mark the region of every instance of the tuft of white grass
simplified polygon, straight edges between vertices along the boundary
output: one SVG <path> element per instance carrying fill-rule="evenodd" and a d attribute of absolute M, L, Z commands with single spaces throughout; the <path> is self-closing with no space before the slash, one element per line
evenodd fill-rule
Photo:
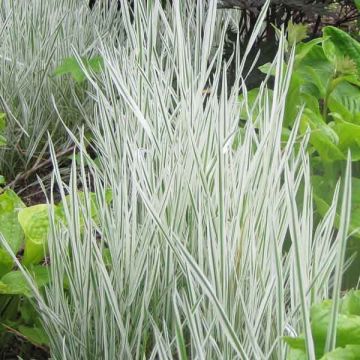
<path fill-rule="evenodd" d="M 74 48 L 82 57 L 91 57 L 97 54 L 99 40 L 112 32 L 116 32 L 116 22 L 112 21 L 114 14 L 102 14 L 99 9 L 90 12 L 86 1 L 72 0 L 41 0 L 25 1 L 1 0 L 0 8 L 0 112 L 7 112 L 7 134 L 8 146 L 0 149 L 0 173 L 10 180 L 20 172 L 27 170 L 39 159 L 41 160 L 48 151 L 47 132 L 51 133 L 58 152 L 69 146 L 66 134 L 60 123 L 51 101 L 50 95 L 54 96 L 62 116 L 67 125 L 74 130 L 82 123 L 81 116 L 75 104 L 79 102 L 87 109 L 92 108 L 83 88 L 71 81 L 69 76 L 54 77 L 53 72 L 68 57 L 73 56 Z"/>
<path fill-rule="evenodd" d="M 337 250 L 343 249 L 349 220 L 346 204 L 341 215 L 341 230 L 335 239 L 333 232 L 338 189 L 328 213 L 318 226 L 314 226 L 309 161 L 306 153 L 307 137 L 299 142 L 296 137 L 300 114 L 286 144 L 281 139 L 284 102 L 291 74 L 291 65 L 284 71 L 284 35 L 280 36 L 280 46 L 273 65 L 276 70 L 273 101 L 269 101 L 265 85 L 260 92 L 257 117 L 252 113 L 239 137 L 239 146 L 234 150 L 232 143 L 237 135 L 240 109 L 248 104 L 242 72 L 246 49 L 236 49 L 236 83 L 229 89 L 225 74 L 229 64 L 222 61 L 226 27 L 230 20 L 226 12 L 217 13 L 215 1 L 173 0 L 173 7 L 161 8 L 159 0 L 147 2 L 135 1 L 135 15 L 132 23 L 124 0 L 122 11 L 117 16 L 119 31 L 99 38 L 99 51 L 106 67 L 100 79 L 86 72 L 90 86 L 87 94 L 92 100 L 90 109 L 78 101 L 78 110 L 91 134 L 91 140 L 97 150 L 98 162 L 94 163 L 86 152 L 84 136 L 67 128 L 69 135 L 78 146 L 81 159 L 74 160 L 69 183 L 64 183 L 57 165 L 54 147 L 50 144 L 54 167 L 53 184 L 57 183 L 62 198 L 71 194 L 65 210 L 66 226 L 57 226 L 53 220 L 48 240 L 50 259 L 51 282 L 43 296 L 33 288 L 42 323 L 50 339 L 52 359 L 284 359 L 288 350 L 282 336 L 304 334 L 308 359 L 315 359 L 309 316 L 310 306 L 329 296 L 334 282 L 337 296 L 343 261 Z M 92 220 L 89 181 L 97 194 L 98 221 Z M 350 201 L 349 173 L 344 181 L 346 201 Z M 104 200 L 107 190 L 113 192 L 111 205 Z M 79 201 L 78 186 L 85 193 L 85 201 Z M 265 7 L 255 29 L 260 32 Z M 239 89 L 244 93 L 244 103 L 238 103 Z M 83 13 L 78 13 L 79 23 L 85 21 Z M 329 349 L 332 345 L 333 335 L 329 335 Z"/>

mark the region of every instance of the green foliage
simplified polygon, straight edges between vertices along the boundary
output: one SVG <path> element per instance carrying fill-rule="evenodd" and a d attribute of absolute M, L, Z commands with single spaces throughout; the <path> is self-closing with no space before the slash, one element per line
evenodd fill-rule
<path fill-rule="evenodd" d="M 62 64 L 59 65 L 53 72 L 54 76 L 60 76 L 69 75 L 78 83 L 82 83 L 86 80 L 86 76 L 81 65 L 75 57 L 70 57 L 63 60 Z M 86 70 L 91 72 L 98 73 L 102 72 L 103 66 L 103 60 L 101 56 L 96 56 L 89 59 L 81 58 L 82 63 Z"/>
<path fill-rule="evenodd" d="M 24 235 L 21 227 L 18 221 L 18 211 L 25 207 L 25 206 L 19 197 L 11 190 L 6 191 L 0 195 L 0 232 L 15 253 L 19 251 L 23 244 L 24 239 Z M 13 266 L 13 261 L 10 256 L 4 249 L 0 248 L 0 277 L 10 271 Z"/>
<path fill-rule="evenodd" d="M 24 204 L 15 192 L 11 190 L 5 190 L 0 196 L 0 233 L 16 255 L 21 249 L 25 249 L 21 261 L 22 265 L 26 266 L 28 271 L 36 286 L 40 290 L 49 283 L 49 272 L 47 266 L 37 265 L 45 258 L 47 251 L 47 240 L 50 222 L 49 213 L 53 212 L 57 224 L 66 224 L 66 219 L 64 207 L 69 206 L 72 200 L 71 196 L 66 196 L 65 201 L 56 205 L 40 204 L 28 207 Z M 48 340 L 40 322 L 37 314 L 31 302 L 33 291 L 23 273 L 15 268 L 13 259 L 5 249 L 0 248 L 0 311 L 3 325 L 0 329 L 0 342 L 7 329 L 13 329 L 20 333 L 32 343 L 39 345 L 48 344 Z M 96 222 L 99 217 L 96 193 L 89 193 L 89 205 L 90 217 Z M 79 201 L 79 206 L 83 208 L 80 214 L 80 222 L 84 228 L 85 207 L 87 202 L 83 192 L 78 192 L 77 197 Z M 107 191 L 105 196 L 106 202 L 110 202 L 112 198 L 111 192 Z M 7 306 L 10 302 L 14 306 Z"/>
<path fill-rule="evenodd" d="M 354 61 L 357 67 L 358 71 L 360 71 L 360 46 L 359 42 L 354 39 L 347 33 L 339 29 L 332 26 L 326 26 L 323 31 L 323 35 L 324 39 L 328 38 L 333 46 L 331 46 L 331 55 L 327 54 L 327 58 L 333 59 L 335 55 L 336 58 L 347 57 L 353 61 Z"/>
<path fill-rule="evenodd" d="M 29 285 L 22 272 L 18 270 L 14 270 L 16 271 L 11 271 L 4 275 L 0 280 L 0 294 L 13 295 L 24 295 L 28 297 L 32 297 L 32 291 L 29 286 Z M 39 289 L 45 285 L 49 282 L 49 276 L 47 267 L 38 265 L 31 267 L 30 272 Z"/>
<path fill-rule="evenodd" d="M 46 333 L 43 328 L 38 325 L 34 326 L 29 326 L 19 325 L 17 329 L 28 341 L 36 345 L 47 345 L 49 344 L 49 340 Z"/>
<path fill-rule="evenodd" d="M 291 129 L 298 113 L 303 109 L 300 124 L 300 134 L 304 136 L 310 130 L 309 145 L 308 149 L 311 156 L 313 178 L 314 194 L 318 214 L 323 217 L 329 208 L 332 200 L 330 194 L 332 194 L 338 177 L 344 173 L 346 157 L 349 149 L 351 151 L 352 161 L 356 162 L 360 161 L 360 43 L 342 30 L 330 26 L 323 28 L 323 37 L 297 44 L 293 71 L 286 100 L 286 108 L 284 116 L 284 129 Z M 360 173 L 354 172 L 353 184 L 351 228 L 356 236 L 360 236 L 360 232 L 355 230 L 360 226 L 359 217 L 360 195 L 359 191 L 360 179 Z M 262 106 L 263 96 L 259 97 L 259 89 L 252 89 L 247 96 L 251 109 L 243 109 L 240 116 L 246 121 L 249 117 L 255 120 Z M 304 38 L 305 32 L 303 27 L 290 23 L 288 30 L 288 40 L 290 44 Z M 264 73 L 274 75 L 274 68 L 268 63 L 259 68 Z M 268 89 L 267 93 L 271 99 L 272 93 Z M 243 101 L 242 94 L 239 101 Z"/>
<path fill-rule="evenodd" d="M 337 316 L 336 337 L 336 349 L 330 352 L 324 354 L 324 350 L 331 314 L 332 304 L 332 300 L 326 300 L 319 304 L 313 305 L 311 311 L 311 323 L 312 333 L 315 345 L 316 354 L 316 358 L 321 360 L 332 359 L 336 360 L 351 359 L 359 359 L 360 353 L 360 290 L 356 291 L 352 290 L 345 295 L 341 300 L 340 307 L 340 311 Z M 305 346 L 305 342 L 304 337 L 300 336 L 296 338 L 286 337 L 284 338 L 291 349 L 287 358 L 289 360 L 302 359 L 306 359 Z"/>
<path fill-rule="evenodd" d="M 20 210 L 18 217 L 18 220 L 25 234 L 25 248 L 23 260 L 24 265 L 29 265 L 35 263 L 37 263 L 43 259 L 45 251 L 45 247 L 49 225 L 49 205 L 45 204 L 40 204 Z"/>
<path fill-rule="evenodd" d="M 288 24 L 288 43 L 292 45 L 297 43 L 307 38 L 308 26 L 303 24 L 294 24 L 291 20 Z"/>
<path fill-rule="evenodd" d="M 314 175 L 312 178 L 312 182 L 314 190 L 314 199 L 317 206 L 317 211 L 323 218 L 329 209 L 332 201 L 332 196 L 333 190 L 330 181 L 323 176 Z M 353 177 L 352 180 L 352 198 L 351 215 L 350 230 L 355 236 L 359 237 L 360 235 L 360 179 Z M 336 215 L 335 225 L 339 228 L 339 211 Z"/>

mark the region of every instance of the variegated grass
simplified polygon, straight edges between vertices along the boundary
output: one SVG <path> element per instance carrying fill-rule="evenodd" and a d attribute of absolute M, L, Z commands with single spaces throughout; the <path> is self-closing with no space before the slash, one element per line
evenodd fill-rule
<path fill-rule="evenodd" d="M 98 159 L 96 165 L 86 152 L 83 133 L 67 128 L 69 136 L 78 146 L 80 162 L 74 159 L 69 183 L 63 181 L 57 165 L 54 147 L 50 146 L 54 164 L 53 184 L 58 184 L 62 198 L 69 193 L 72 199 L 65 208 L 67 226 L 57 227 L 53 221 L 48 240 L 52 281 L 43 297 L 33 288 L 38 309 L 51 344 L 51 357 L 57 359 L 286 359 L 287 348 L 282 339 L 283 335 L 305 334 L 308 359 L 315 359 L 309 314 L 310 305 L 330 296 L 335 281 L 334 294 L 338 297 L 349 214 L 347 210 L 350 193 L 349 170 L 344 183 L 345 198 L 341 218 L 342 230 L 335 239 L 333 234 L 338 188 L 333 203 L 324 219 L 315 228 L 309 162 L 306 149 L 308 136 L 299 141 L 296 136 L 301 114 L 296 120 L 289 140 L 284 144 L 281 136 L 284 101 L 291 74 L 291 66 L 284 68 L 284 36 L 281 34 L 278 53 L 274 62 L 275 76 L 273 101 L 269 101 L 265 83 L 259 94 L 257 117 L 247 106 L 251 118 L 239 134 L 238 126 L 240 109 L 248 105 L 242 70 L 247 50 L 237 48 L 234 56 L 237 72 L 234 86 L 228 89 L 225 73 L 229 64 L 222 61 L 226 26 L 236 14 L 216 13 L 216 2 L 176 1 L 164 11 L 157 0 L 146 7 L 136 0 L 134 23 L 124 9 L 119 18 L 121 31 L 99 41 L 99 50 L 104 59 L 105 70 L 100 80 L 86 72 L 91 87 L 89 91 L 93 106 L 90 111 L 78 102 L 78 110 L 91 132 Z M 96 223 L 91 218 L 89 175 L 98 200 L 99 219 Z M 249 45 L 253 46 L 257 32 L 261 30 L 265 7 Z M 105 192 L 110 188 L 113 198 L 111 205 L 105 203 Z M 333 345 L 334 322 L 329 332 L 328 349 Z M 77 193 L 79 183 L 87 201 L 80 202 Z M 239 104 L 238 95 L 240 88 L 245 96 L 244 102 Z M 237 134 L 240 142 L 236 150 L 232 145 Z"/>

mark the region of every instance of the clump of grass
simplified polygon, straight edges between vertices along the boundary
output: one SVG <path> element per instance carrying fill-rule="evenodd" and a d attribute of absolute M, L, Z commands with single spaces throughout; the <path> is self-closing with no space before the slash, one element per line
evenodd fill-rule
<path fill-rule="evenodd" d="M 228 64 L 221 61 L 228 14 L 216 14 L 216 2 L 174 1 L 174 7 L 163 10 L 157 0 L 145 8 L 140 1 L 135 1 L 135 16 L 132 24 L 125 5 L 119 16 L 118 46 L 114 47 L 111 37 L 101 39 L 100 50 L 105 69 L 101 79 L 96 80 L 83 68 L 91 85 L 90 94 L 95 104 L 91 113 L 78 104 L 85 122 L 92 129 L 92 138 L 97 150 L 98 162 L 94 164 L 86 152 L 83 136 L 76 136 L 68 129 L 70 136 L 79 148 L 81 158 L 73 162 L 69 184 L 63 182 L 57 165 L 53 146 L 54 178 L 63 199 L 68 192 L 72 196 L 65 207 L 67 227 L 50 226 L 49 243 L 51 283 L 43 297 L 33 288 L 39 312 L 51 344 L 51 354 L 54 359 L 285 359 L 287 350 L 282 336 L 305 333 L 308 359 L 315 358 L 309 318 L 310 305 L 330 296 L 335 268 L 335 288 L 338 292 L 343 258 L 336 255 L 339 246 L 343 249 L 349 215 L 345 210 L 341 216 L 342 230 L 334 242 L 333 229 L 337 197 L 324 220 L 315 228 L 308 158 L 306 154 L 307 139 L 296 142 L 298 118 L 286 145 L 280 140 L 285 97 L 291 73 L 291 65 L 284 69 L 284 38 L 280 37 L 280 45 L 274 64 L 276 71 L 272 103 L 267 99 L 265 85 L 258 95 L 263 105 L 256 118 L 251 115 L 238 139 L 239 145 L 235 150 L 231 145 L 238 132 L 239 112 L 247 102 L 242 70 L 246 55 L 256 37 L 254 33 L 247 50 L 234 54 L 238 72 L 234 87 L 228 90 L 225 73 Z M 91 217 L 87 163 L 98 200 L 99 218 L 95 223 Z M 78 199 L 77 190 L 79 181 L 85 194 L 85 204 Z M 237 102 L 240 86 L 245 96 L 245 103 Z M 110 189 L 112 193 L 111 206 L 105 200 L 105 192 Z M 350 174 L 346 175 L 344 192 L 349 193 Z M 266 7 L 260 15 L 256 31 L 260 31 Z M 203 92 L 211 76 L 211 91 Z"/>
<path fill-rule="evenodd" d="M 3 0 L 0 4 L 0 112 L 6 112 L 7 124 L 6 134 L 7 146 L 0 149 L 0 173 L 10 181 L 19 173 L 30 169 L 38 159 L 40 161 L 48 156 L 47 132 L 51 133 L 56 147 L 60 152 L 69 146 L 67 137 L 63 127 L 59 125 L 58 116 L 54 109 L 52 98 L 54 98 L 63 119 L 71 129 L 75 129 L 80 125 L 82 117 L 76 105 L 78 101 L 87 110 L 92 109 L 91 102 L 86 94 L 87 86 L 78 86 L 70 77 L 53 77 L 54 70 L 68 57 L 73 55 L 74 50 L 88 59 L 96 53 L 98 38 L 104 36 L 110 31 L 116 31 L 115 27 L 116 23 L 112 22 L 113 15 L 96 11 L 90 12 L 85 1 L 67 0 L 34 1 L 30 2 Z"/>

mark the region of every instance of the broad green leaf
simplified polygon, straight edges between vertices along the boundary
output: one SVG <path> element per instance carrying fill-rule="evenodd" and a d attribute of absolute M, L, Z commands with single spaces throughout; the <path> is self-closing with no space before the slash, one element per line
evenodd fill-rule
<path fill-rule="evenodd" d="M 41 204 L 33 206 L 21 210 L 18 215 L 18 220 L 25 234 L 25 248 L 23 260 L 23 264 L 27 266 L 31 264 L 37 263 L 43 259 L 45 255 L 45 248 L 47 240 L 47 236 L 49 227 L 49 205 L 45 204 Z"/>
<path fill-rule="evenodd" d="M 302 78 L 302 82 L 300 88 L 301 93 L 310 95 L 318 99 L 321 99 L 325 97 L 327 85 L 328 85 L 329 79 L 317 71 L 314 67 L 310 66 L 304 66 L 297 70 L 296 74 L 301 78 Z"/>
<path fill-rule="evenodd" d="M 100 73 L 103 70 L 104 66 L 103 58 L 100 56 L 96 56 L 88 60 L 88 65 L 91 70 L 96 73 Z"/>
<path fill-rule="evenodd" d="M 353 161 L 357 161 L 360 160 L 360 126 L 349 122 L 342 121 L 338 121 L 333 127 L 339 138 L 338 147 L 343 152 L 344 156 L 347 154 L 349 148 L 351 151 L 351 156 Z"/>
<path fill-rule="evenodd" d="M 63 60 L 62 64 L 55 69 L 53 74 L 56 76 L 62 76 L 68 74 L 70 74 L 76 82 L 81 83 L 86 79 L 86 76 L 80 65 L 75 57 L 70 57 Z M 86 69 L 98 73 L 102 71 L 103 65 L 103 60 L 101 56 L 97 56 L 90 59 L 81 58 Z"/>
<path fill-rule="evenodd" d="M 19 309 L 21 316 L 22 322 L 26 325 L 31 325 L 31 326 L 35 325 L 40 324 L 40 320 L 37 312 L 33 305 L 28 298 L 23 298 L 20 304 Z"/>
<path fill-rule="evenodd" d="M 275 76 L 276 72 L 276 70 L 275 66 L 271 63 L 266 63 L 262 65 L 257 68 L 263 73 L 267 75 L 270 75 Z"/>
<path fill-rule="evenodd" d="M 325 344 L 332 307 L 332 300 L 326 300 L 321 303 L 314 305 L 311 310 L 311 318 L 312 332 L 317 349 L 322 349 Z M 360 316 L 343 314 L 339 313 L 338 315 L 336 331 L 336 345 L 341 347 L 350 344 L 360 344 Z"/>
<path fill-rule="evenodd" d="M 99 208 L 97 200 L 97 195 L 91 191 L 89 201 L 90 199 L 90 215 L 96 224 L 99 220 L 99 214 L 98 210 Z M 79 202 L 79 206 L 85 210 L 86 204 L 86 200 L 84 192 L 79 191 L 77 194 Z M 59 217 L 60 215 L 62 219 L 65 219 L 64 202 L 62 201 L 57 205 Z M 105 201 L 109 204 L 112 200 L 112 194 L 110 190 L 107 190 L 105 194 Z M 67 206 L 71 206 L 71 196 L 69 195 L 65 197 L 65 201 L 67 204 Z M 84 221 L 83 210 L 80 213 L 80 225 L 82 226 L 84 225 Z"/>
<path fill-rule="evenodd" d="M 332 304 L 332 300 L 326 300 L 321 303 L 311 306 L 311 329 L 315 347 L 316 358 L 318 359 L 324 356 L 324 350 L 329 323 L 331 314 Z M 341 347 L 345 347 L 349 345 L 360 346 L 360 316 L 345 314 L 341 312 L 338 315 L 336 331 L 336 346 Z M 299 359 L 303 359 L 302 354 L 305 353 L 305 341 L 302 335 L 296 338 L 287 337 L 283 338 L 292 350 L 287 358 L 291 360 Z M 326 359 L 338 359 L 335 357 L 323 357 Z M 328 356 L 333 355 L 333 352 L 325 355 Z M 352 349 L 355 354 L 358 349 Z M 341 354 L 340 350 L 335 354 Z M 352 353 L 350 350 L 348 354 Z"/>
<path fill-rule="evenodd" d="M 311 130 L 310 143 L 317 151 L 324 162 L 332 162 L 338 160 L 344 160 L 347 158 L 345 156 L 339 148 L 337 144 L 339 140 L 338 134 L 328 125 L 324 122 L 321 116 L 315 113 L 309 109 L 305 109 L 304 113 L 301 120 L 300 129 L 304 133 L 309 126 Z"/>
<path fill-rule="evenodd" d="M 344 347 L 340 347 L 324 355 L 320 360 L 359 360 L 360 358 L 360 345 L 347 345 Z"/>
<path fill-rule="evenodd" d="M 270 106 L 273 98 L 273 91 L 268 89 L 263 91 L 263 95 L 259 96 L 260 92 L 260 88 L 254 88 L 247 93 L 247 102 L 249 113 L 248 112 L 245 105 L 241 108 L 240 117 L 243 120 L 249 120 L 251 116 L 252 121 L 256 121 L 257 118 L 264 105 L 265 98 L 265 94 L 267 94 Z M 239 97 L 240 102 L 243 102 L 245 99 L 244 95 L 241 94 Z"/>
<path fill-rule="evenodd" d="M 287 127 L 291 126 L 294 122 L 298 114 L 303 103 L 300 92 L 301 80 L 296 73 L 293 73 L 286 98 L 286 101 L 284 117 L 284 123 L 283 125 Z"/>
<path fill-rule="evenodd" d="M 49 213 L 51 205 L 43 204 L 39 204 L 21 210 L 18 215 L 18 220 L 22 228 L 25 235 L 25 248 L 23 260 L 23 264 L 26 266 L 40 262 L 44 258 L 46 251 L 48 231 L 49 231 Z M 90 193 L 90 216 L 95 222 L 99 222 L 99 216 L 97 200 L 95 193 Z M 54 206 L 55 221 L 62 221 L 66 226 L 64 207 L 64 203 L 60 202 L 59 204 Z M 84 224 L 85 198 L 85 194 L 82 192 L 78 192 L 79 206 L 81 210 L 79 213 L 80 215 L 80 224 L 83 229 Z M 105 202 L 110 203 L 112 199 L 112 193 L 108 189 L 105 194 Z M 71 206 L 71 197 L 66 195 L 65 200 L 68 206 Z"/>
<path fill-rule="evenodd" d="M 334 74 L 335 69 L 335 65 L 328 60 L 321 46 L 316 45 L 311 47 L 311 48 L 303 58 L 297 62 L 294 71 L 302 80 L 301 92 L 305 94 L 309 94 L 314 96 L 318 99 L 324 98 L 326 93 L 327 88 Z"/>
<path fill-rule="evenodd" d="M 317 97 L 306 92 L 301 91 L 302 86 L 305 80 L 295 72 L 294 72 L 291 79 L 289 88 L 286 99 L 286 105 L 284 117 L 284 126 L 291 126 L 298 115 L 303 105 L 304 105 L 314 113 L 320 116 L 319 102 Z"/>
<path fill-rule="evenodd" d="M 311 181 L 313 188 L 314 194 L 314 198 L 316 205 L 316 210 L 323 218 L 330 207 L 334 190 L 330 182 L 326 177 L 320 176 L 312 176 Z M 354 236 L 360 237 L 360 179 L 352 177 L 352 198 L 351 211 L 350 228 L 350 232 L 355 231 Z M 335 225 L 337 229 L 339 226 L 339 210 L 337 212 L 335 220 Z M 338 203 L 341 203 L 342 193 L 340 193 L 340 198 Z"/>
<path fill-rule="evenodd" d="M 336 113 L 340 114 L 345 121 L 352 122 L 360 124 L 360 91 L 359 87 L 353 85 L 346 82 L 342 82 L 333 90 L 329 98 L 328 105 L 330 111 Z"/>
<path fill-rule="evenodd" d="M 63 63 L 54 70 L 54 75 L 57 76 L 61 76 L 65 75 L 70 74 L 75 81 L 79 83 L 83 82 L 84 81 L 86 77 L 83 71 L 77 61 L 75 57 L 71 57 L 63 60 Z"/>
<path fill-rule="evenodd" d="M 317 115 L 317 117 L 321 116 L 319 106 L 319 102 L 317 98 L 311 94 L 302 92 L 301 88 L 303 81 L 298 74 L 294 73 L 291 79 L 289 88 L 286 99 L 286 104 L 284 118 L 284 126 L 291 126 L 301 110 L 302 106 L 309 110 L 313 113 Z"/>
<path fill-rule="evenodd" d="M 360 71 L 360 43 L 354 39 L 348 34 L 344 31 L 338 28 L 332 26 L 328 26 L 323 29 L 323 36 L 330 38 L 334 45 L 334 50 L 336 53 L 337 57 L 341 58 L 347 57 L 354 61 L 359 71 Z"/>
<path fill-rule="evenodd" d="M 111 253 L 109 248 L 104 248 L 102 251 L 102 255 L 105 266 L 111 266 L 112 264 L 112 258 Z"/>
<path fill-rule="evenodd" d="M 302 337 L 301 336 L 297 337 L 291 337 L 287 336 L 283 338 L 286 343 L 293 349 L 296 349 L 304 351 L 306 350 L 305 339 Z"/>
<path fill-rule="evenodd" d="M 296 70 L 296 68 L 303 58 L 311 51 L 313 47 L 323 42 L 323 38 L 317 38 L 310 41 L 302 43 L 299 43 L 296 47 L 296 51 L 294 67 Z"/>
<path fill-rule="evenodd" d="M 42 345 L 49 345 L 49 339 L 44 329 L 38 326 L 34 327 L 19 325 L 17 329 L 27 340 L 33 344 Z"/>
<path fill-rule="evenodd" d="M 0 294 L 15 295 L 24 295 L 28 297 L 32 297 L 32 292 L 30 287 L 26 279 L 21 271 L 19 270 L 9 272 L 3 276 L 0 280 Z M 35 282 L 38 288 L 40 288 L 49 283 L 49 277 L 48 268 L 43 266 L 34 266 L 29 270 L 31 275 Z"/>
<path fill-rule="evenodd" d="M 242 139 L 243 139 L 245 132 L 244 128 L 242 127 L 240 127 L 237 132 L 235 136 L 234 137 L 232 145 L 232 149 L 235 151 L 237 150 L 240 144 Z"/>
<path fill-rule="evenodd" d="M 288 354 L 286 359 L 289 360 L 308 360 L 307 356 L 305 351 L 297 349 L 290 349 L 289 353 Z"/>
<path fill-rule="evenodd" d="M 0 185 L 2 185 L 6 183 L 6 180 L 4 176 L 0 175 Z"/>
<path fill-rule="evenodd" d="M 5 192 L 0 195 L 0 232 L 8 243 L 11 248 L 13 252 L 17 253 L 23 245 L 24 235 L 21 227 L 18 221 L 18 213 L 21 209 L 26 208 L 24 204 L 14 191 L 10 190 L 6 190 Z"/>
<path fill-rule="evenodd" d="M 360 316 L 360 291 L 350 290 L 343 298 L 341 304 L 341 313 L 351 315 L 356 315 Z"/>
<path fill-rule="evenodd" d="M 7 273 L 13 269 L 14 263 L 12 258 L 8 252 L 5 249 L 1 248 L 0 249 L 0 277 L 4 276 Z"/>
<path fill-rule="evenodd" d="M 322 43 L 322 47 L 325 55 L 330 62 L 335 63 L 336 61 L 336 51 L 334 43 L 328 38 L 324 37 L 323 39 L 324 39 Z"/>

